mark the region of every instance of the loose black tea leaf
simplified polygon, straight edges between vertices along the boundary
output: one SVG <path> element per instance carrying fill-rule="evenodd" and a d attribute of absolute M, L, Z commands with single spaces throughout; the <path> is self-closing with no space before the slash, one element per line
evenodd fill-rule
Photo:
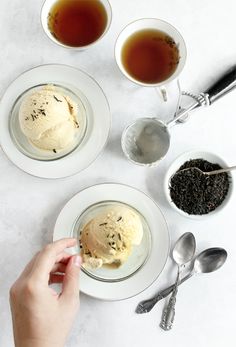
<path fill-rule="evenodd" d="M 204 172 L 208 172 L 222 168 L 220 165 L 211 163 L 202 159 L 194 159 L 186 162 L 181 166 L 175 175 L 171 178 L 170 185 L 170 195 L 172 200 L 178 208 L 189 214 L 198 215 L 208 214 L 222 204 L 228 192 L 229 186 L 229 177 L 227 173 L 223 173 L 215 175 L 209 176 L 203 174 L 197 170 L 191 168 L 197 167 Z M 178 172 L 186 168 L 190 168 L 190 170 Z"/>
<path fill-rule="evenodd" d="M 53 96 L 56 101 L 58 102 L 62 102 L 62 100 L 59 100 L 55 95 Z"/>

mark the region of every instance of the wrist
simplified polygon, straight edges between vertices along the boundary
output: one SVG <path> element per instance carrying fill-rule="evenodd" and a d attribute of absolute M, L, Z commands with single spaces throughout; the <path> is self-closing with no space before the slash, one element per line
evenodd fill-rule
<path fill-rule="evenodd" d="M 54 343 L 50 341 L 42 339 L 38 340 L 39 339 L 24 339 L 26 340 L 16 341 L 15 342 L 15 347 L 64 347 L 64 343 L 62 344 Z"/>

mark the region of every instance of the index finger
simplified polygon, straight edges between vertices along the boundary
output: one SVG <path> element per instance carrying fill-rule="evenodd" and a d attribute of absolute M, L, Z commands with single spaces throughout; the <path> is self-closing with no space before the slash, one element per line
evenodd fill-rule
<path fill-rule="evenodd" d="M 50 272 L 56 261 L 57 257 L 60 253 L 64 252 L 65 249 L 68 248 L 75 246 L 77 242 L 77 240 L 73 238 L 66 238 L 68 239 L 63 239 L 56 241 L 52 244 L 48 244 L 39 254 L 33 266 L 32 273 L 30 274 L 36 278 L 42 278 L 47 280 Z"/>

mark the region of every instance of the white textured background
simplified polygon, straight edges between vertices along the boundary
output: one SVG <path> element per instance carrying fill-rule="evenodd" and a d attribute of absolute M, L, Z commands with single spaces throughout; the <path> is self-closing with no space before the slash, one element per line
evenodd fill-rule
<path fill-rule="evenodd" d="M 0 315 L 0 346 L 9 347 L 13 345 L 11 322 L 8 300 L 9 287 L 26 263 L 38 249 L 52 239 L 53 226 L 60 210 L 68 199 L 82 188 L 97 183 L 109 181 L 125 183 L 137 187 L 151 195 L 159 204 L 168 221 L 173 242 L 183 232 L 192 230 L 197 238 L 199 250 L 211 246 L 225 247 L 229 253 L 228 261 L 222 269 L 215 273 L 194 278 L 183 286 L 179 292 L 175 326 L 171 332 L 164 332 L 158 327 L 164 302 L 160 304 L 148 315 L 135 315 L 134 310 L 138 301 L 148 297 L 169 283 L 175 277 L 171 260 L 157 282 L 141 295 L 128 301 L 109 303 L 100 301 L 81 295 L 81 308 L 66 347 L 119 347 L 168 346 L 183 347 L 234 347 L 236 343 L 235 316 L 236 271 L 236 228 L 235 217 L 236 195 L 234 194 L 228 207 L 214 218 L 201 222 L 187 220 L 169 208 L 163 194 L 163 179 L 166 169 L 176 156 L 189 149 L 203 148 L 221 155 L 229 164 L 236 165 L 236 91 L 209 108 L 194 114 L 188 123 L 173 129 L 171 149 L 166 159 L 155 169 L 147 169 L 134 166 L 123 157 L 120 147 L 120 136 L 125 125 L 138 116 L 155 115 L 166 120 L 174 108 L 174 99 L 165 106 L 156 95 L 155 90 L 138 87 L 124 78 L 116 67 L 113 57 L 114 42 L 121 29 L 132 20 L 144 17 L 156 17 L 169 21 L 178 28 L 186 40 L 188 51 L 188 60 L 181 78 L 183 88 L 196 92 L 201 91 L 212 82 L 227 68 L 236 62 L 235 18 L 236 4 L 235 0 L 158 0 L 111 0 L 113 11 L 113 21 L 110 31 L 98 45 L 81 53 L 66 50 L 55 45 L 47 39 L 40 26 L 39 16 L 42 0 L 0 0 L 0 94 L 2 95 L 10 82 L 26 69 L 45 63 L 64 63 L 76 66 L 94 76 L 107 94 L 112 109 L 113 125 L 109 143 L 102 155 L 85 171 L 71 178 L 53 181 L 34 178 L 22 172 L 10 163 L 0 149 Z"/>

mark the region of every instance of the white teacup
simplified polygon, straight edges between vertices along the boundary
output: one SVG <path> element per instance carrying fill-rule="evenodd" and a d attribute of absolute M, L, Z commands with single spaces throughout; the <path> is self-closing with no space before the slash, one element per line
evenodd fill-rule
<path fill-rule="evenodd" d="M 154 18 L 143 18 L 135 21 L 127 25 L 120 34 L 116 42 L 115 49 L 115 58 L 118 66 L 123 74 L 130 80 L 142 86 L 147 87 L 157 87 L 161 88 L 165 85 L 174 80 L 177 79 L 184 67 L 186 60 L 187 52 L 185 43 L 183 38 L 176 28 L 170 24 L 162 20 Z M 165 80 L 161 82 L 157 83 L 145 83 L 138 80 L 133 77 L 128 73 L 123 64 L 122 59 L 122 52 L 124 45 L 131 35 L 137 32 L 141 31 L 146 29 L 152 29 L 164 32 L 166 34 L 172 38 L 175 42 L 179 51 L 179 55 L 180 59 L 175 71 Z"/>
<path fill-rule="evenodd" d="M 109 1 L 107 0 L 99 0 L 103 5 L 105 9 L 107 16 L 107 22 L 106 27 L 104 31 L 98 39 L 89 44 L 85 46 L 80 46 L 78 47 L 66 45 L 55 38 L 49 29 L 48 24 L 48 17 L 51 10 L 53 6 L 58 0 L 45 0 L 41 10 L 41 23 L 45 33 L 52 41 L 62 47 L 71 49 L 76 50 L 83 50 L 88 48 L 92 46 L 103 38 L 105 34 L 106 34 L 110 27 L 112 19 L 112 9 Z"/>

